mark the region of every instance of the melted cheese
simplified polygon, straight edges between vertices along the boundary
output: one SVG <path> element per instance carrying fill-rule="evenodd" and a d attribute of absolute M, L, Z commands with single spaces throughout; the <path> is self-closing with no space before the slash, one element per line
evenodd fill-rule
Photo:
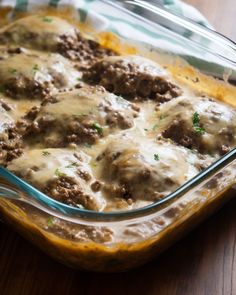
<path fill-rule="evenodd" d="M 42 190 L 45 188 L 48 182 L 54 179 L 61 177 L 62 175 L 74 179 L 79 185 L 81 190 L 86 194 L 92 196 L 95 202 L 96 206 L 94 209 L 99 211 L 102 210 L 105 205 L 105 202 L 100 193 L 96 193 L 92 191 L 90 187 L 91 183 L 95 181 L 93 177 L 88 181 L 86 181 L 79 176 L 77 172 L 79 168 L 79 170 L 92 174 L 90 164 L 91 158 L 83 152 L 76 149 L 35 149 L 27 151 L 20 157 L 9 164 L 7 168 L 11 171 L 19 175 L 26 180 L 38 188 Z"/>
<path fill-rule="evenodd" d="M 232 148 L 236 145 L 236 111 L 229 106 L 210 99 L 205 97 L 200 97 L 193 96 L 189 97 L 180 97 L 160 106 L 158 115 L 164 118 L 161 123 L 163 130 L 167 128 L 176 119 L 184 122 L 189 129 L 194 131 L 193 120 L 194 113 L 198 114 L 200 123 L 205 132 L 199 139 L 206 148 L 207 152 L 212 154 L 217 152 L 217 148 L 221 145 L 226 145 Z"/>
<path fill-rule="evenodd" d="M 18 80 L 17 85 L 19 89 L 24 87 L 27 80 L 33 83 L 38 83 L 42 85 L 46 82 L 52 89 L 56 88 L 61 89 L 66 88 L 70 88 L 76 85 L 81 77 L 81 73 L 78 72 L 74 69 L 72 64 L 65 58 L 58 54 L 47 54 L 41 53 L 34 51 L 26 51 L 23 53 L 10 55 L 6 58 L 0 60 L 0 77 L 2 85 L 9 82 L 10 79 L 14 79 Z"/>
<path fill-rule="evenodd" d="M 105 194 L 108 202 L 107 211 L 120 209 L 119 201 L 112 193 L 114 186 L 120 187 L 123 186 L 128 189 L 129 197 L 134 201 L 130 206 L 126 204 L 129 209 L 140 207 L 151 203 L 167 195 L 175 190 L 180 186 L 199 172 L 199 164 L 201 161 L 198 156 L 181 147 L 177 147 L 169 142 L 157 141 L 145 137 L 140 135 L 139 140 L 133 139 L 126 135 L 119 138 L 113 139 L 107 143 L 106 149 L 102 151 L 103 160 L 98 162 L 94 170 L 95 175 L 107 183 Z M 122 208 L 125 208 L 124 203 Z"/>
<path fill-rule="evenodd" d="M 194 153 L 185 148 L 168 141 L 158 139 L 163 131 L 177 118 L 182 119 L 191 129 L 193 113 L 197 112 L 206 131 L 201 139 L 205 145 L 212 148 L 221 141 L 218 131 L 231 128 L 235 134 L 236 119 L 235 110 L 218 102 L 197 96 L 190 88 L 180 85 L 184 95 L 161 105 L 158 110 L 155 102 L 146 100 L 135 104 L 141 108 L 138 114 L 133 105 L 123 98 L 107 92 L 103 88 L 86 86 L 79 89 L 73 89 L 81 77 L 81 73 L 75 70 L 73 63 L 60 55 L 50 52 L 55 51 L 62 35 L 70 36 L 72 41 L 77 38 L 77 29 L 65 21 L 56 17 L 46 16 L 29 16 L 7 26 L 0 31 L 0 41 L 16 44 L 32 50 L 25 49 L 19 54 L 10 54 L 4 47 L 0 48 L 2 58 L 0 62 L 0 78 L 3 85 L 15 77 L 19 87 L 25 87 L 24 80 L 49 85 L 57 102 L 42 105 L 32 127 L 38 127 L 43 128 L 38 136 L 33 136 L 26 143 L 23 155 L 9 164 L 8 168 L 42 190 L 50 180 L 57 178 L 56 171 L 78 181 L 84 190 L 96 200 L 98 209 L 107 211 L 136 208 L 149 204 L 173 191 L 195 175 L 205 166 L 209 165 L 215 158 Z M 82 141 L 74 150 L 66 148 L 42 149 L 47 147 L 47 140 L 56 142 L 55 147 L 60 146 L 74 121 L 89 129 L 92 123 L 100 124 L 103 131 L 103 137 L 91 146 L 87 145 Z M 126 66 L 134 66 L 136 71 L 153 78 L 160 77 L 167 80 L 172 79 L 170 73 L 155 62 L 143 57 L 131 56 L 110 56 L 103 60 L 109 64 L 120 63 Z M 1 127 L 5 123 L 10 124 L 20 118 L 31 105 L 30 94 L 26 93 L 27 98 L 23 98 L 19 102 L 3 97 L 13 106 L 10 111 L 2 111 Z M 119 198 L 106 192 L 114 186 L 121 187 L 127 185 L 132 198 L 132 204 L 123 198 Z M 79 179 L 75 168 L 66 168 L 75 162 L 92 176 L 91 181 L 87 182 Z M 115 127 L 108 123 L 108 114 L 109 120 L 116 119 L 120 116 L 124 119 L 128 119 L 132 123 L 124 130 L 116 123 Z M 100 181 L 102 188 L 100 192 L 92 192 L 90 183 L 96 180 Z M 52 126 L 39 123 L 46 119 L 53 122 Z M 79 161 L 73 154 L 78 152 L 83 160 Z M 37 148 L 35 144 L 35 140 L 40 143 Z M 33 105 L 40 104 L 36 101 Z M 231 145 L 236 145 L 234 140 Z M 97 160 L 102 157 L 101 161 Z"/>
<path fill-rule="evenodd" d="M 60 37 L 64 35 L 69 36 L 72 38 L 76 38 L 77 31 L 74 26 L 71 25 L 66 21 L 60 18 L 53 16 L 47 16 L 33 15 L 18 20 L 1 29 L 0 32 L 0 41 L 2 35 L 7 33 L 8 38 L 7 36 L 6 40 L 11 43 L 26 47 L 26 48 L 39 49 L 43 49 L 53 51 L 57 51 L 58 42 Z"/>
<path fill-rule="evenodd" d="M 163 70 L 165 69 L 155 62 L 146 58 L 136 55 L 131 55 L 127 56 L 112 56 L 104 58 L 103 60 L 109 64 L 121 63 L 126 66 L 130 64 L 132 64 L 136 67 L 138 71 L 142 73 L 146 73 L 153 76 L 154 77 L 165 77 L 167 78 L 169 76 L 167 71 Z"/>

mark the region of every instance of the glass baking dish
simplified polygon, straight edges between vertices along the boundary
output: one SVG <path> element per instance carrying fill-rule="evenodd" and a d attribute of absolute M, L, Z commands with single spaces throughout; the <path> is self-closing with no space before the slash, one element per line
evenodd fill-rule
<path fill-rule="evenodd" d="M 2 219 L 11 225 L 20 233 L 54 258 L 67 265 L 88 270 L 109 272 L 124 271 L 142 264 L 150 260 L 172 244 L 184 234 L 216 210 L 233 196 L 233 192 L 228 190 L 235 184 L 236 170 L 236 148 L 228 153 L 198 175 L 171 194 L 159 201 L 144 208 L 123 212 L 105 213 L 97 212 L 71 207 L 53 200 L 0 166 L 0 215 Z M 173 74 L 194 88 L 194 79 L 199 78 L 201 90 L 214 92 L 217 98 L 236 106 L 235 93 L 236 89 L 233 85 L 235 81 L 236 53 L 234 44 L 229 40 L 210 30 L 171 13 L 149 2 L 143 1 L 99 1 L 79 7 L 79 16 L 88 14 L 86 20 L 89 26 L 96 22 L 96 34 L 101 37 L 104 31 L 110 31 L 120 36 L 112 41 L 115 46 L 122 46 L 127 49 L 136 48 L 139 53 L 152 58 L 168 65 Z M 185 78 L 190 75 L 192 79 Z"/>

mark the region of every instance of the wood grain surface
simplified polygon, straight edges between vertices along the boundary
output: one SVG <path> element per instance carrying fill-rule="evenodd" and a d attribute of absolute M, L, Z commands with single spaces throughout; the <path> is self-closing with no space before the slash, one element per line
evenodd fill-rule
<path fill-rule="evenodd" d="M 126 273 L 116 274 L 99 274 L 82 272 L 70 269 L 54 261 L 22 238 L 5 225 L 0 223 L 0 295 L 29 295 L 40 294 L 45 295 L 49 294 L 108 295 L 191 295 L 236 295 L 236 199 L 232 199 L 224 208 L 163 254 L 154 261 L 138 269 Z M 218 30 L 236 40 L 235 20 L 236 12 L 236 0 L 188 0 L 187 2 L 196 6 L 206 15 Z"/>

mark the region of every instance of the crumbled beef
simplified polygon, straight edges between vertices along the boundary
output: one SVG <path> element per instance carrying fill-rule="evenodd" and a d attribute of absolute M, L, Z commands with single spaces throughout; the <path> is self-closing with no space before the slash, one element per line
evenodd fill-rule
<path fill-rule="evenodd" d="M 0 59 L 0 68 L 1 90 L 5 94 L 14 98 L 19 98 L 26 97 L 29 99 L 41 98 L 42 99 L 49 99 L 54 91 L 63 90 L 73 89 L 77 84 L 82 74 L 76 70 L 71 62 L 58 54 L 52 54 L 48 55 L 45 53 L 38 53 L 27 50 L 25 52 L 9 53 Z"/>
<path fill-rule="evenodd" d="M 79 62 L 78 64 L 78 68 L 80 69 L 92 64 L 96 61 L 103 58 L 107 56 L 110 56 L 115 54 L 115 52 L 109 49 L 105 48 L 100 45 L 95 41 L 83 38 L 81 34 L 78 31 L 77 36 L 77 38 L 74 38 L 68 35 L 64 35 L 60 36 L 58 46 L 58 52 L 62 54 L 64 56 L 68 58 Z"/>
<path fill-rule="evenodd" d="M 151 99 L 161 103 L 168 101 L 180 95 L 181 91 L 179 87 L 172 83 L 164 71 L 159 71 L 158 65 L 145 59 L 136 57 L 115 57 L 111 57 L 97 62 L 84 73 L 84 79 L 89 83 L 102 85 L 104 87 L 109 91 L 123 96 L 127 99 L 132 100 L 138 99 L 140 100 Z"/>
<path fill-rule="evenodd" d="M 54 16 L 50 16 L 42 17 L 38 15 L 34 15 L 19 19 L 4 28 L 0 32 L 0 44 L 9 44 L 12 46 L 16 45 L 18 47 L 14 49 L 10 48 L 7 52 L 12 53 L 21 53 L 24 49 L 21 47 L 32 49 L 51 52 L 54 53 L 59 53 L 65 57 L 77 62 L 79 68 L 83 68 L 104 57 L 111 55 L 115 55 L 115 52 L 109 49 L 100 46 L 98 42 L 83 37 L 78 29 L 65 20 Z"/>
<path fill-rule="evenodd" d="M 42 142 L 48 147 L 64 147 L 72 143 L 79 144 L 83 143 L 94 144 L 100 138 L 106 135 L 109 127 L 110 130 L 118 128 L 124 130 L 132 127 L 134 123 L 134 118 L 138 116 L 139 108 L 133 104 L 105 91 L 104 87 L 87 87 L 72 91 L 66 95 L 62 93 L 57 95 L 55 100 L 50 102 L 44 102 L 40 110 L 34 108 L 29 112 L 25 118 L 25 138 L 29 138 L 35 136 L 40 136 Z"/>
<path fill-rule="evenodd" d="M 194 149 L 203 154 L 212 154 L 210 155 L 218 154 L 222 155 L 228 152 L 231 148 L 235 146 L 236 140 L 235 131 L 236 133 L 236 113 L 234 109 L 230 107 L 206 97 L 192 98 L 181 97 L 159 107 L 159 111 L 162 116 L 165 117 L 163 125 L 164 130 L 161 135 L 165 138 L 168 138 L 185 147 L 190 149 Z"/>
<path fill-rule="evenodd" d="M 17 131 L 18 130 L 14 127 L 10 127 L 3 131 L 0 135 L 0 165 L 5 166 L 7 165 L 7 163 L 20 156 L 23 152 L 23 150 L 21 138 Z"/>
<path fill-rule="evenodd" d="M 84 191 L 81 187 L 78 181 L 76 181 L 72 178 L 65 176 L 60 177 L 55 179 L 49 180 L 44 189 L 44 193 L 47 194 L 54 199 L 63 203 L 77 207 L 80 203 L 84 208 L 91 210 L 95 210 L 98 211 L 99 209 L 97 205 L 97 203 L 93 196 L 90 195 L 84 192 Z"/>
<path fill-rule="evenodd" d="M 190 152 L 183 148 L 175 145 L 163 140 L 156 142 L 147 138 L 142 138 L 139 142 L 131 140 L 128 136 L 123 136 L 110 141 L 106 148 L 97 159 L 98 164 L 102 168 L 101 173 L 102 177 L 101 179 L 104 183 L 101 190 L 107 195 L 108 200 L 111 199 L 111 202 L 115 202 L 113 198 L 121 198 L 127 201 L 133 200 L 134 202 L 141 201 L 157 201 L 176 189 L 179 185 L 187 180 L 190 167 L 190 165 L 186 160 L 186 158 L 192 157 L 193 166 L 192 168 L 195 174 L 199 169 L 201 159 L 196 155 L 190 155 Z"/>
<path fill-rule="evenodd" d="M 50 230 L 55 234 L 56 234 L 64 239 L 70 240 L 78 242 L 92 241 L 98 243 L 102 243 L 111 242 L 113 237 L 113 231 L 109 228 L 105 227 L 91 226 L 87 226 L 75 224 L 70 223 L 58 218 L 52 218 L 54 219 L 50 219 L 50 225 L 48 223 L 44 226 L 48 229 L 46 230 Z"/>
<path fill-rule="evenodd" d="M 21 77 L 21 79 L 20 79 L 16 77 L 11 77 L 6 81 L 4 85 L 6 94 L 12 97 L 26 96 L 29 92 L 32 98 L 38 97 L 45 98 L 50 95 L 50 83 L 46 82 L 42 83 L 35 81 L 32 80 L 26 77 Z"/>

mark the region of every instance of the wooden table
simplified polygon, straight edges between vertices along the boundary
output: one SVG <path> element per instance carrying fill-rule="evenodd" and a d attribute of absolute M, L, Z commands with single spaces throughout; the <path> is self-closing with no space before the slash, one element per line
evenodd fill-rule
<path fill-rule="evenodd" d="M 51 259 L 11 230 L 5 225 L 0 223 L 0 295 L 18 295 L 53 294 L 58 295 L 65 294 L 134 295 L 172 295 L 176 294 L 181 295 L 236 295 L 236 199 L 234 199 L 219 212 L 174 246 L 154 261 L 140 268 L 128 273 L 114 274 L 97 274 L 81 272 L 64 267 Z M 188 3 L 195 4 L 210 20 L 217 29 L 236 40 L 235 20 L 236 10 L 236 0 L 187 0 Z"/>

